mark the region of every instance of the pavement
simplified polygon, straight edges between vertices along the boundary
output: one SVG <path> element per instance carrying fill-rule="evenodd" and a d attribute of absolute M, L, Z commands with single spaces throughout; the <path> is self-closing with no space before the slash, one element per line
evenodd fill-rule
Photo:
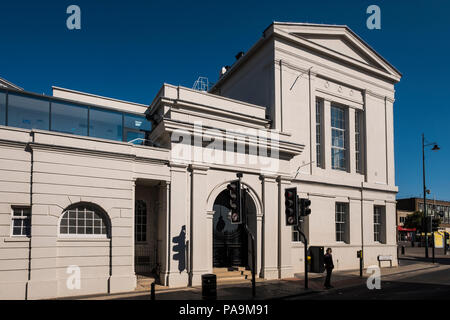
<path fill-rule="evenodd" d="M 309 274 L 309 289 L 304 288 L 304 277 L 301 273 L 295 278 L 261 281 L 256 282 L 256 296 L 252 299 L 252 292 L 251 281 L 246 281 L 242 283 L 220 284 L 217 285 L 217 300 L 274 300 L 283 299 L 287 300 L 298 299 L 311 299 L 320 298 L 324 296 L 330 297 L 334 295 L 342 295 L 343 290 L 351 290 L 351 288 L 357 288 L 367 291 L 366 280 L 369 275 L 364 269 L 363 277 L 359 277 L 359 270 L 352 270 L 350 271 L 339 271 L 333 272 L 332 281 L 333 289 L 325 289 L 323 285 L 325 278 L 325 274 Z M 391 267 L 381 268 L 381 278 L 386 279 L 398 276 L 403 277 L 413 276 L 422 273 L 437 271 L 443 265 L 438 263 L 434 264 L 421 258 L 424 248 L 410 248 L 405 256 L 401 256 L 398 267 Z M 196 287 L 180 288 L 176 289 L 158 286 L 156 289 L 156 300 L 202 300 L 202 296 L 201 287 Z M 75 299 L 92 300 L 150 300 L 150 293 L 147 289 L 146 291 L 136 291 L 119 294 L 78 297 Z M 446 262 L 448 260 L 450 265 L 450 257 L 441 255 L 436 258 Z M 354 291 L 355 297 L 359 296 L 358 290 Z"/>

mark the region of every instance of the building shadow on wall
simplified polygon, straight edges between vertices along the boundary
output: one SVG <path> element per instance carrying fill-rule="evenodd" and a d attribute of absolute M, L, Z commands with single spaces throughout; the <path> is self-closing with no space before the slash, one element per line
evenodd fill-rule
<path fill-rule="evenodd" d="M 181 272 L 186 269 L 186 227 L 182 226 L 181 230 L 178 236 L 172 238 L 173 246 L 173 253 L 174 251 L 173 259 L 178 262 L 178 268 L 179 272 Z"/>

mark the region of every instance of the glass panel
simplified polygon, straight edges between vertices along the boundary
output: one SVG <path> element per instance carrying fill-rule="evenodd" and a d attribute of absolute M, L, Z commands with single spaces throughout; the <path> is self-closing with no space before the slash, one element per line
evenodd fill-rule
<path fill-rule="evenodd" d="M 31 215 L 31 209 L 29 208 L 25 208 L 23 209 L 22 210 L 22 215 L 28 217 Z"/>
<path fill-rule="evenodd" d="M 151 127 L 151 123 L 144 116 L 129 114 L 125 114 L 124 117 L 124 126 L 127 128 L 133 128 L 131 129 L 150 131 Z"/>
<path fill-rule="evenodd" d="M 63 103 L 52 103 L 51 114 L 51 130 L 65 133 L 88 136 L 87 126 L 88 120 L 88 107 L 77 106 Z"/>
<path fill-rule="evenodd" d="M 333 130 L 332 132 L 332 136 L 333 146 L 335 147 L 344 148 L 345 136 L 345 132 L 343 131 L 337 130 Z"/>
<path fill-rule="evenodd" d="M 6 95 L 4 92 L 0 92 L 0 125 L 5 125 L 6 123 Z"/>
<path fill-rule="evenodd" d="M 43 99 L 27 97 L 17 94 L 10 93 L 8 96 L 8 125 L 28 129 L 32 129 L 32 128 L 45 130 L 49 130 L 49 101 Z"/>
<path fill-rule="evenodd" d="M 127 142 L 134 141 L 133 142 L 133 144 L 142 145 L 144 141 L 140 139 L 145 139 L 145 133 L 143 132 L 139 132 L 128 130 L 126 132 L 126 140 Z M 140 140 L 136 140 L 137 139 L 139 139 Z"/>
<path fill-rule="evenodd" d="M 89 135 L 93 137 L 101 138 L 119 141 L 122 141 L 122 114 L 117 112 L 97 109 L 91 108 L 89 118 L 90 118 L 89 131 Z"/>
<path fill-rule="evenodd" d="M 76 226 L 76 219 L 74 218 L 70 219 L 69 220 L 69 226 L 74 227 Z"/>

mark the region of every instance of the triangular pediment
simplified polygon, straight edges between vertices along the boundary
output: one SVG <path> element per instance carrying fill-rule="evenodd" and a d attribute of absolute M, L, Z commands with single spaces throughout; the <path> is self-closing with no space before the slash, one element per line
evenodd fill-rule
<path fill-rule="evenodd" d="M 294 35 L 301 37 L 317 44 L 321 46 L 329 49 L 346 56 L 359 61 L 378 68 L 383 67 L 372 59 L 366 54 L 359 49 L 347 39 L 344 36 L 334 35 L 296 34 Z"/>
<path fill-rule="evenodd" d="M 346 26 L 305 24 L 301 23 L 294 23 L 274 22 L 275 29 L 287 34 L 292 37 L 299 39 L 303 44 L 307 44 L 319 51 L 333 55 L 348 62 L 376 69 L 393 77 L 399 79 L 401 76 L 400 72 L 382 57 L 378 53 Z"/>

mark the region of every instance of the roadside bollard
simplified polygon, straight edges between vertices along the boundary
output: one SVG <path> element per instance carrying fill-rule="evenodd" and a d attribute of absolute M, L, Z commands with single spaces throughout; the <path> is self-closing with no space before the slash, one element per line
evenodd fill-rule
<path fill-rule="evenodd" d="M 155 282 L 151 283 L 151 300 L 155 300 L 155 283 L 153 283 Z"/>
<path fill-rule="evenodd" d="M 405 255 L 405 246 L 402 246 L 401 249 L 401 254 L 404 255 Z"/>

